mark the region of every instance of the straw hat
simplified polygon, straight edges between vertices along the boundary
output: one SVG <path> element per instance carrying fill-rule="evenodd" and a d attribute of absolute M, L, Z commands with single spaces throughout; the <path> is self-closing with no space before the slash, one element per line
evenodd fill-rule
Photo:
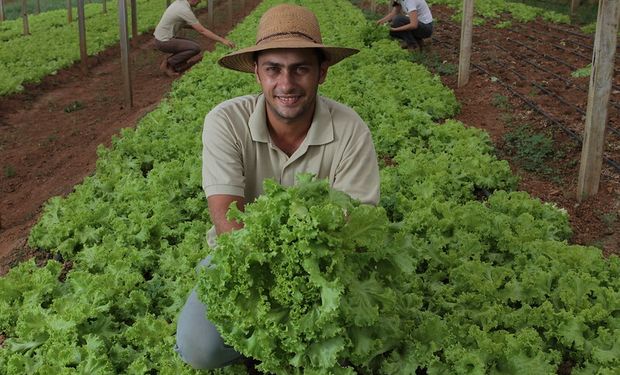
<path fill-rule="evenodd" d="M 323 45 L 318 21 L 315 15 L 308 9 L 300 6 L 289 4 L 282 4 L 273 7 L 266 11 L 261 18 L 259 23 L 255 45 L 229 54 L 219 59 L 218 63 L 223 67 L 243 72 L 254 73 L 254 53 L 268 49 L 289 48 L 319 48 L 323 50 L 329 65 L 333 65 L 345 58 L 359 52 L 357 49 L 341 47 L 327 46 Z"/>

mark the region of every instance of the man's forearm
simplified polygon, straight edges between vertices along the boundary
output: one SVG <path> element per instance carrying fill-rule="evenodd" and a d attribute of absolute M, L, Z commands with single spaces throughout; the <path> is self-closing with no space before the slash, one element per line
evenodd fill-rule
<path fill-rule="evenodd" d="M 210 216 L 212 221 L 215 226 L 217 235 L 224 233 L 243 228 L 243 224 L 236 221 L 229 221 L 226 217 L 230 206 L 234 201 L 238 209 L 242 211 L 244 207 L 244 201 L 243 197 L 227 195 L 216 195 L 208 197 L 208 201 Z"/>

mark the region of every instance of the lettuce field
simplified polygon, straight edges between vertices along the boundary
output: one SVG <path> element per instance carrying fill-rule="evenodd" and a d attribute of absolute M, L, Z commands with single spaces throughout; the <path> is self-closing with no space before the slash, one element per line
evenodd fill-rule
<path fill-rule="evenodd" d="M 459 14 L 448 9 L 449 2 L 431 2 L 440 30 L 432 46 L 434 54 L 413 56 L 386 36 L 387 28 L 375 26 L 367 4 L 341 0 L 294 0 L 313 10 L 319 19 L 325 44 L 355 47 L 361 52 L 332 67 L 319 93 L 353 107 L 370 127 L 380 163 L 381 199 L 377 207 L 363 205 L 308 174 L 298 175 L 298 184 L 288 188 L 266 180 L 265 194 L 232 215 L 245 224 L 244 229 L 220 236 L 217 252 L 208 247 L 205 235 L 211 224 L 201 182 L 201 134 L 204 115 L 223 100 L 259 91 L 254 76 L 222 69 L 215 61 L 229 50 L 211 44 L 202 61 L 172 83 L 163 99 L 143 105 L 149 109 L 134 113 L 101 96 L 96 97 L 114 119 L 114 112 L 124 113 L 126 127 L 96 149 L 96 163 L 80 182 L 55 191 L 40 212 L 33 212 L 27 242 L 15 248 L 29 249 L 31 257 L 15 252 L 7 270 L 0 278 L 0 374 L 248 374 L 492 374 L 497 375 L 620 374 L 620 260 L 613 250 L 577 244 L 571 217 L 565 208 L 522 190 L 523 177 L 497 146 L 497 136 L 459 119 L 471 109 L 430 61 L 438 56 L 442 67 L 450 65 L 450 24 Z M 176 320 L 190 290 L 195 287 L 226 342 L 256 363 L 252 369 L 241 363 L 217 370 L 199 372 L 184 364 L 174 351 Z M 42 92 L 51 81 L 45 76 L 71 62 L 59 62 L 34 78 L 22 78 L 5 64 L 1 120 L 12 121 L 10 105 L 27 101 L 30 94 L 48 112 L 60 112 L 84 140 L 91 123 L 82 117 L 92 105 L 84 98 L 83 110 L 68 111 Z M 18 137 L 7 131 L 0 142 L 3 172 L 0 235 L 12 239 L 10 207 L 17 210 L 13 190 L 39 188 L 35 185 L 12 185 L 23 173 L 11 148 Z M 227 36 L 239 46 L 253 45 L 259 16 L 281 0 L 266 0 L 235 8 L 239 21 Z M 65 128 L 36 142 L 38 148 L 60 153 L 65 135 L 75 130 Z M 157 67 L 160 56 L 144 49 L 133 62 L 139 70 Z M 3 53 L 13 38 L 9 26 L 0 23 L 0 41 Z M 488 19 L 511 17 L 502 7 L 499 17 L 491 11 L 498 2 L 484 2 Z M 195 266 L 209 254 L 215 267 L 198 271 Z M 151 2 L 138 2 L 155 21 L 163 6 L 147 11 Z M 481 79 L 469 90 L 482 92 L 494 81 Z M 550 13 L 534 22 L 564 21 Z M 508 98 L 504 112 L 519 113 Z M 515 5 L 514 12 L 531 9 Z"/>

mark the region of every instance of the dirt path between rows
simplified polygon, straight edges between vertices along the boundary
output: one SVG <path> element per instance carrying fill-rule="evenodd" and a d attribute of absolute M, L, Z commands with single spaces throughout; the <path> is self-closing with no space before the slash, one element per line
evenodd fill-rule
<path fill-rule="evenodd" d="M 131 49 L 131 67 L 133 87 L 133 108 L 128 108 L 125 103 L 118 45 L 88 59 L 88 74 L 83 74 L 79 64 L 45 78 L 42 83 L 27 86 L 23 93 L 0 99 L 0 275 L 5 273 L 15 263 L 33 255 L 37 252 L 27 246 L 27 239 L 31 227 L 36 223 L 44 203 L 51 197 L 66 195 L 87 176 L 93 173 L 97 159 L 96 150 L 99 145 L 109 146 L 112 138 L 123 128 L 134 127 L 142 116 L 153 110 L 169 91 L 174 80 L 160 73 L 158 67 L 164 55 L 153 48 L 151 33 L 138 36 Z M 214 9 L 215 21 L 211 30 L 220 35 L 225 35 L 261 2 L 257 0 L 245 0 L 243 9 L 236 1 L 229 21 L 227 4 L 220 2 Z M 187 31 L 186 35 L 200 43 L 205 51 L 213 51 L 214 43 L 192 31 Z M 204 8 L 196 12 L 203 25 L 207 25 L 207 14 Z"/>

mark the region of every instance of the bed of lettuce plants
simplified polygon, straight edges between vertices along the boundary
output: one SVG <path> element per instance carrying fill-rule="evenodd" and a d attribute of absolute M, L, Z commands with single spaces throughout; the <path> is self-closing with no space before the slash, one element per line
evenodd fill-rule
<path fill-rule="evenodd" d="M 484 23 L 486 19 L 491 19 L 498 18 L 504 14 L 509 14 L 512 19 L 521 22 L 527 22 L 540 18 L 546 21 L 557 23 L 570 23 L 570 16 L 560 13 L 556 11 L 544 9 L 517 2 L 513 2 L 504 0 L 476 0 L 474 10 L 475 14 L 474 19 L 474 24 L 478 25 Z M 462 17 L 463 0 L 428 0 L 429 4 L 441 4 L 449 6 L 458 10 L 453 17 L 455 21 L 460 21 Z"/>
<path fill-rule="evenodd" d="M 571 232 L 565 212 L 516 190 L 516 180 L 506 162 L 496 159 L 488 134 L 450 119 L 460 108 L 452 92 L 423 67 L 409 62 L 409 54 L 370 25 L 359 10 L 345 0 L 297 0 L 315 11 L 320 21 L 325 43 L 359 48 L 361 52 L 331 68 L 320 93 L 354 107 L 371 128 L 381 164 L 381 200 L 378 207 L 364 206 L 307 175 L 299 176 L 299 185 L 284 188 L 268 180 L 266 194 L 234 214 L 246 224 L 244 229 L 221 237 L 213 268 L 196 272 L 198 262 L 211 253 L 204 236 L 210 226 L 207 203 L 201 188 L 201 132 L 204 115 L 222 100 L 260 90 L 252 75 L 220 69 L 215 60 L 227 51 L 221 45 L 176 82 L 168 98 L 131 129 L 124 130 L 109 148 L 100 147 L 96 171 L 66 197 L 51 198 L 30 237 L 30 246 L 48 250 L 57 258 L 37 267 L 33 260 L 22 262 L 0 280 L 0 374 L 199 374 L 180 361 L 173 349 L 177 316 L 190 290 L 198 284 L 200 297 L 212 306 L 210 315 L 230 345 L 259 361 L 258 369 L 279 374 L 557 374 L 560 367 L 572 369 L 571 374 L 617 374 L 620 367 L 620 259 L 605 259 L 597 248 L 568 245 Z M 260 14 L 279 0 L 266 0 L 229 35 L 240 47 L 253 44 Z M 205 373 L 245 374 L 243 364 Z"/>
<path fill-rule="evenodd" d="M 59 69 L 67 67 L 80 59 L 77 8 L 73 8 L 74 21 L 68 25 L 66 9 L 60 9 L 29 16 L 30 35 L 24 37 L 22 19 L 11 20 L 0 22 L 0 96 L 22 91 L 24 83 L 35 83 L 47 75 L 54 74 Z M 117 1 L 108 1 L 107 13 L 103 15 L 101 4 L 85 4 L 85 22 L 87 54 L 93 55 L 118 42 L 119 34 Z M 139 34 L 154 29 L 165 7 L 165 1 L 137 0 L 138 26 Z"/>

